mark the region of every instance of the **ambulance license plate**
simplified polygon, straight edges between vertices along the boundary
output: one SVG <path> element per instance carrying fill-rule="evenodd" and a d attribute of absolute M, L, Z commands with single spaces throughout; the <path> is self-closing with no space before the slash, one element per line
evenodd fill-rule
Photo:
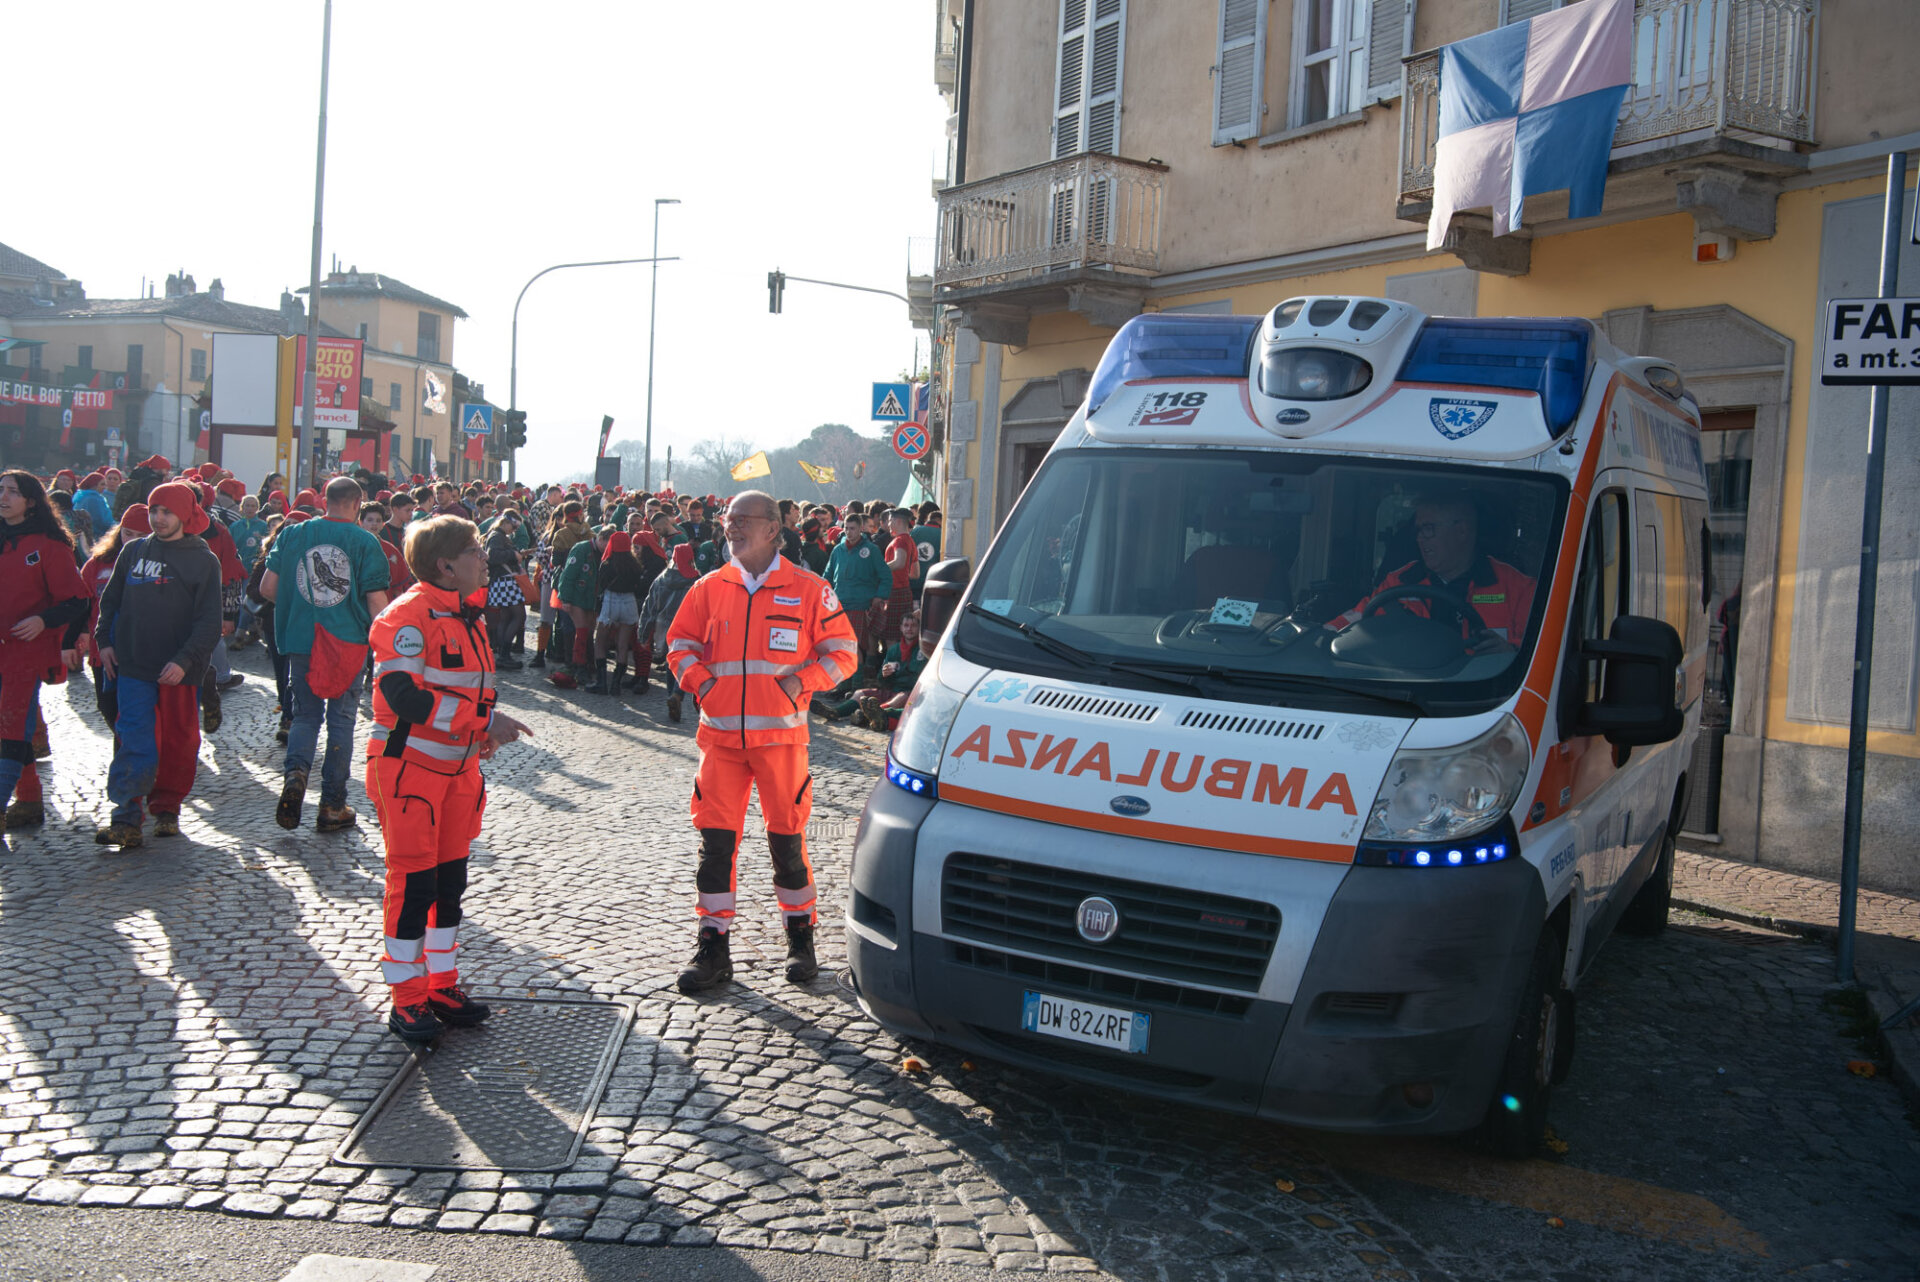
<path fill-rule="evenodd" d="M 1148 1014 L 1092 1004 L 1027 990 L 1024 997 L 1022 1024 L 1023 1030 L 1128 1053 L 1143 1054 L 1148 1050 L 1150 1019 Z"/>

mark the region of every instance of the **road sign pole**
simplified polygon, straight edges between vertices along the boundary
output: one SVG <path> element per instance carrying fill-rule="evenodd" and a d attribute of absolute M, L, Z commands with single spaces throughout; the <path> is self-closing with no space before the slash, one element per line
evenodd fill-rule
<path fill-rule="evenodd" d="M 1841 985 L 1853 983 L 1861 834 L 1872 667 L 1872 651 L 1877 601 L 1877 579 L 1887 425 L 1891 388 L 1883 384 L 1871 389 L 1851 709 L 1849 728 L 1843 831 L 1836 978 Z M 1907 162 L 1904 150 L 1896 150 L 1889 155 L 1879 294 L 1881 298 L 1897 297 L 1901 223 Z"/>

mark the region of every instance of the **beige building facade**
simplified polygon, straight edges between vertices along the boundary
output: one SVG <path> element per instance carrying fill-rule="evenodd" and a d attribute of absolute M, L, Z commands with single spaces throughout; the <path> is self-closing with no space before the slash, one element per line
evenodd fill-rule
<path fill-rule="evenodd" d="M 1519 234 L 1495 238 L 1485 213 L 1456 216 L 1442 251 L 1427 251 L 1442 45 L 1558 7 L 1546 0 L 941 0 L 936 78 L 954 108 L 933 280 L 946 364 L 934 416 L 952 555 L 979 557 L 1077 405 L 1109 339 L 1129 317 L 1158 310 L 1258 314 L 1295 295 L 1338 292 L 1404 299 L 1434 314 L 1586 316 L 1626 350 L 1677 361 L 1706 412 L 1716 581 L 1716 731 L 1688 826 L 1742 858 L 1831 875 L 1837 868 L 1849 678 L 1857 563 L 1866 392 L 1819 386 L 1813 371 L 1826 299 L 1874 292 L 1888 154 L 1920 147 L 1920 96 L 1910 91 L 1920 29 L 1903 0 L 1637 0 L 1633 80 L 1615 137 L 1603 214 L 1570 221 L 1564 193 L 1530 198 Z M 1920 844 L 1903 821 L 1920 800 L 1920 460 L 1895 457 L 1888 474 L 1864 869 L 1868 884 L 1920 890 Z M 1920 429 L 1916 392 L 1895 392 L 1894 434 Z M 1909 250 L 1906 280 L 1920 286 L 1920 250 Z"/>

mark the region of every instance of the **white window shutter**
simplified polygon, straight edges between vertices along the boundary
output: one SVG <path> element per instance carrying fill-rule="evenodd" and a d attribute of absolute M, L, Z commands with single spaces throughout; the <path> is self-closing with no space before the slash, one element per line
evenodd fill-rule
<path fill-rule="evenodd" d="M 1562 0 L 1501 0 L 1500 25 L 1526 20 L 1552 11 L 1562 6 Z"/>
<path fill-rule="evenodd" d="M 1117 154 L 1120 136 L 1121 84 L 1124 56 L 1124 20 L 1125 0 L 1093 0 L 1094 10 L 1090 33 L 1086 93 L 1086 122 L 1083 147 L 1086 151 L 1107 154 Z"/>
<path fill-rule="evenodd" d="M 1212 142 L 1217 146 L 1256 136 L 1261 130 L 1268 0 L 1221 0 L 1218 56 L 1215 68 L 1215 105 Z"/>
<path fill-rule="evenodd" d="M 1373 0 L 1370 18 L 1368 59 L 1369 81 L 1366 101 L 1381 101 L 1399 97 L 1402 91 L 1402 59 L 1412 52 L 1413 11 L 1415 0 Z"/>
<path fill-rule="evenodd" d="M 1061 23 L 1057 65 L 1054 128 L 1054 158 L 1062 158 L 1082 151 L 1085 98 L 1085 61 L 1087 38 L 1087 0 L 1062 0 Z"/>

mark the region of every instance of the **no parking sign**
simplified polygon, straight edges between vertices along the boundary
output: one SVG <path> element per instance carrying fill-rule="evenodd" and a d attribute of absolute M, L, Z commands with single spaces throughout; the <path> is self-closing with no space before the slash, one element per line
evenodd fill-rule
<path fill-rule="evenodd" d="M 926 454 L 930 447 L 930 438 L 924 423 L 910 421 L 899 424 L 892 436 L 892 447 L 898 456 L 909 461 L 915 460 Z"/>

